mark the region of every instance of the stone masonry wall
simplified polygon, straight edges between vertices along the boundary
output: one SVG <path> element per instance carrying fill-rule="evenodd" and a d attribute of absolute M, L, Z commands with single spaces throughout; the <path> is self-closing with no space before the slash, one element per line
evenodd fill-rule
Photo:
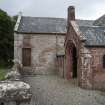
<path fill-rule="evenodd" d="M 80 64 L 81 60 L 80 62 L 80 56 L 81 42 L 78 35 L 76 33 L 72 26 L 70 24 L 67 36 L 65 42 L 66 52 L 65 56 L 66 54 L 66 61 L 65 59 L 66 65 L 65 73 L 66 71 L 65 75 L 66 73 L 66 78 L 68 79 L 72 78 L 72 73 L 73 71 L 71 65 L 72 67 L 72 46 L 75 46 L 76 47 L 77 59 L 77 70 L 78 80 L 80 83 L 80 74 L 81 76 L 80 71 L 81 73 L 80 68 Z"/>
<path fill-rule="evenodd" d="M 105 68 L 103 68 L 103 57 L 105 54 L 105 48 L 103 48 L 99 47 L 101 48 L 97 47 L 95 48 L 90 48 L 91 53 L 92 57 L 92 65 L 91 63 L 92 67 L 92 73 L 93 77 L 92 75 L 93 79 L 93 88 L 94 88 L 97 89 L 95 88 L 100 89 L 105 89 L 105 84 L 104 86 L 105 82 Z"/>
<path fill-rule="evenodd" d="M 66 55 L 65 53 L 66 57 L 65 56 L 66 60 L 65 58 L 66 64 L 66 66 L 65 71 L 67 75 L 66 77 L 67 79 L 71 79 L 72 77 L 73 68 L 72 67 L 72 57 L 73 55 L 72 46 L 75 46 L 76 47 L 77 57 L 77 75 L 79 87 L 80 86 L 84 88 L 92 88 L 92 75 L 91 60 L 91 54 L 88 48 L 87 48 L 83 45 L 85 44 L 83 40 L 82 40 L 83 38 L 79 35 L 82 35 L 78 32 L 80 31 L 76 32 L 78 28 L 77 27 L 75 23 L 76 22 L 72 22 L 75 24 L 69 24 L 69 28 L 65 43 L 66 51 Z"/>
<path fill-rule="evenodd" d="M 21 58 L 22 54 L 22 50 L 23 40 L 23 36 L 21 35 L 17 35 L 19 34 L 14 33 L 14 59 L 17 59 L 22 62 L 22 56 Z"/>
<path fill-rule="evenodd" d="M 83 46 L 85 45 L 83 45 L 80 50 L 80 59 L 81 63 L 80 66 L 81 64 L 80 69 L 81 69 L 80 76 L 81 86 L 82 88 L 91 89 L 92 87 L 92 66 L 91 68 L 92 64 L 91 66 L 92 58 L 91 53 L 89 49 L 85 47 Z"/>
<path fill-rule="evenodd" d="M 58 75 L 62 78 L 64 78 L 64 55 L 59 55 L 61 56 L 57 56 L 57 63 Z"/>
<path fill-rule="evenodd" d="M 59 49 L 64 49 L 64 35 L 58 35 L 42 34 L 15 34 L 15 42 L 14 40 L 15 47 L 14 52 L 15 52 L 14 56 L 16 60 L 17 57 L 22 63 L 22 48 L 24 47 L 23 42 L 24 37 L 29 36 L 30 36 L 29 39 L 30 37 L 30 41 L 29 43 L 31 44 L 26 44 L 28 45 L 30 45 L 31 51 L 31 67 L 24 67 L 24 72 L 29 72 L 32 74 L 36 73 L 34 74 L 44 74 L 55 73 L 56 69 L 56 54 L 58 50 L 59 52 Z M 25 48 L 26 46 L 25 44 Z"/>

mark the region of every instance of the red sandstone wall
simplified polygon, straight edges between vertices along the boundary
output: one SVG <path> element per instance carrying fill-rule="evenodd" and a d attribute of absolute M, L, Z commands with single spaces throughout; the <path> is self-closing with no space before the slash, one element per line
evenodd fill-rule
<path fill-rule="evenodd" d="M 103 67 L 103 55 L 105 55 L 105 48 L 90 48 L 90 49 L 92 56 L 92 65 L 93 79 L 93 87 L 99 89 L 105 89 L 105 69 Z"/>
<path fill-rule="evenodd" d="M 70 24 L 69 25 L 69 29 L 66 37 L 65 46 L 66 49 L 65 54 L 65 75 L 66 73 L 65 77 L 68 79 L 71 79 L 72 77 L 72 58 L 71 60 L 72 56 L 71 58 L 72 54 L 72 46 L 74 45 L 76 47 L 77 53 L 77 77 L 79 86 L 83 87 L 84 88 L 92 88 L 92 75 L 91 60 L 91 54 L 89 50 L 90 49 L 85 48 L 84 44 L 85 43 L 81 41 L 81 38 L 79 32 L 76 32 L 77 27 L 76 27 L 74 23 L 74 26 Z"/>
<path fill-rule="evenodd" d="M 70 56 L 73 56 L 69 54 L 72 54 L 69 52 L 73 52 L 71 51 L 70 51 L 72 44 L 76 47 L 77 53 L 77 60 L 78 64 L 77 65 L 77 70 L 78 80 L 80 83 L 80 74 L 81 76 L 80 71 L 80 67 L 81 61 L 80 56 L 81 42 L 78 35 L 76 33 L 72 26 L 69 24 L 69 29 L 66 37 L 65 44 L 66 49 L 65 54 L 66 52 L 65 56 L 66 54 L 65 61 L 66 65 L 65 66 L 65 73 L 66 71 L 65 75 L 66 73 L 65 77 L 68 79 L 72 78 L 72 67 L 69 67 L 73 65 L 71 65 L 72 63 L 72 59 L 70 59 Z"/>

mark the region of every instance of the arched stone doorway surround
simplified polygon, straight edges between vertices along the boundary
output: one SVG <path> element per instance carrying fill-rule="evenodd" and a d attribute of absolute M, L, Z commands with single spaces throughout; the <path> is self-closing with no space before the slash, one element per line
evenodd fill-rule
<path fill-rule="evenodd" d="M 78 64 L 77 54 L 78 55 L 76 44 L 72 41 L 68 41 L 66 48 L 66 77 L 68 80 L 72 78 L 77 78 L 78 76 L 78 68 L 77 70 Z"/>

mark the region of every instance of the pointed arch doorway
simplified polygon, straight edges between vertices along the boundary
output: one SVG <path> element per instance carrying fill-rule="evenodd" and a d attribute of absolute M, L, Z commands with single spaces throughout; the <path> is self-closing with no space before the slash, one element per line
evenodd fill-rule
<path fill-rule="evenodd" d="M 72 71 L 72 78 L 77 78 L 77 54 L 76 47 L 74 45 L 73 47 L 72 51 L 73 49 L 72 54 L 72 66 L 73 64 Z"/>
<path fill-rule="evenodd" d="M 67 68 L 67 72 L 66 76 L 67 74 L 67 79 L 76 78 L 77 78 L 77 73 L 78 75 L 77 70 L 77 50 L 74 44 L 72 43 L 70 43 L 68 47 L 67 45 L 67 51 L 66 62 Z"/>

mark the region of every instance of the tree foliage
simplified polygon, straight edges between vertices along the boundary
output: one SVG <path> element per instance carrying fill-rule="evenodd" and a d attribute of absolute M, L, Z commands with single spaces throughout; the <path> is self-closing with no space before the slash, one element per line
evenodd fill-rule
<path fill-rule="evenodd" d="M 11 17 L 10 16 L 9 17 L 7 13 L 0 9 L 0 66 L 8 66 L 12 64 L 14 48 L 13 45 L 14 47 L 14 38 L 13 34 L 14 30 L 12 29 L 14 29 L 14 25 L 15 23 Z"/>

